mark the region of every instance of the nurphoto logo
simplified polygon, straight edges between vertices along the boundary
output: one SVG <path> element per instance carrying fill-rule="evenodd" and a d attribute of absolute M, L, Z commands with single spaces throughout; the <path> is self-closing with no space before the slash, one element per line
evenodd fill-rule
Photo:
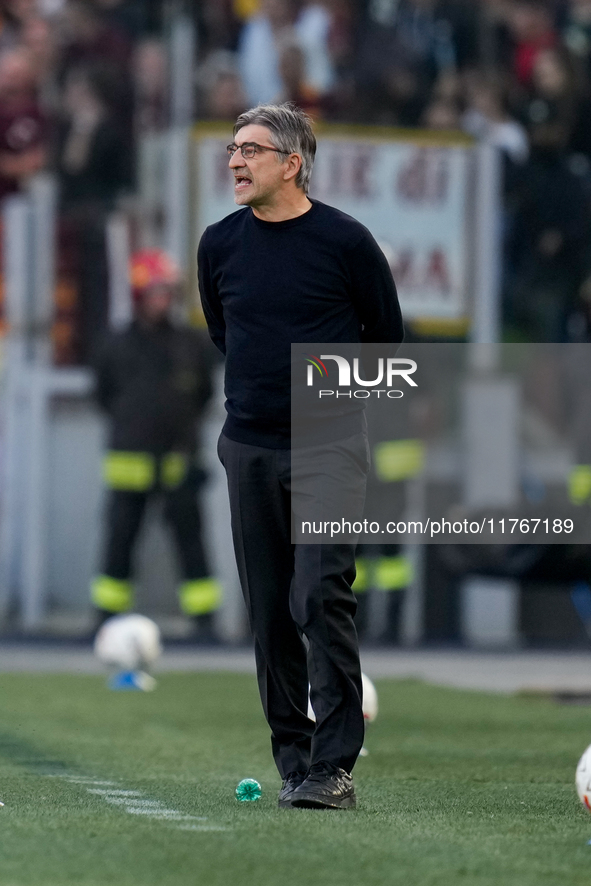
<path fill-rule="evenodd" d="M 418 387 L 417 383 L 411 376 L 418 370 L 416 361 L 406 358 L 378 358 L 375 379 L 361 379 L 359 358 L 354 358 L 351 363 L 348 359 L 340 355 L 322 353 L 319 357 L 308 353 L 306 357 L 307 367 L 307 387 L 313 387 L 316 376 L 314 369 L 318 372 L 322 380 L 329 378 L 329 369 L 324 361 L 334 361 L 338 374 L 337 388 L 351 388 L 353 382 L 361 387 L 355 390 L 342 391 L 331 389 L 319 389 L 318 394 L 319 398 L 332 396 L 362 399 L 368 399 L 372 394 L 380 398 L 382 393 L 391 399 L 399 399 L 404 396 L 404 391 L 394 389 L 394 384 L 403 381 L 411 387 Z M 331 364 L 332 374 L 334 374 L 334 368 Z M 386 384 L 382 389 L 377 386 Z"/>

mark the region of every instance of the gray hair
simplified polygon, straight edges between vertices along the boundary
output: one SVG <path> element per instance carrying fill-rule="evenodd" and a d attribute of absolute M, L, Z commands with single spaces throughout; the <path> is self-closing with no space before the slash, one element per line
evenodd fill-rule
<path fill-rule="evenodd" d="M 310 119 L 293 101 L 280 104 L 267 104 L 259 105 L 243 113 L 237 118 L 233 131 L 234 137 L 241 128 L 252 124 L 264 126 L 270 130 L 272 145 L 286 154 L 298 153 L 303 161 L 294 183 L 307 194 L 316 150 L 316 139 L 313 132 Z"/>

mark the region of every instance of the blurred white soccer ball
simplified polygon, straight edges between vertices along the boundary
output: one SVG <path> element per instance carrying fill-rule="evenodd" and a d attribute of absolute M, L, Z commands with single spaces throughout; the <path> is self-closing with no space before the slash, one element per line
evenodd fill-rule
<path fill-rule="evenodd" d="M 372 722 L 376 719 L 378 712 L 378 701 L 377 692 L 373 683 L 368 676 L 362 673 L 362 705 L 364 718 L 367 723 Z M 315 721 L 315 715 L 310 700 L 308 702 L 308 717 Z"/>
<path fill-rule="evenodd" d="M 575 779 L 577 792 L 581 801 L 590 812 L 591 810 L 591 744 L 584 752 L 579 761 L 577 766 Z"/>
<path fill-rule="evenodd" d="M 376 719 L 378 712 L 378 699 L 377 692 L 373 683 L 365 674 L 362 674 L 363 694 L 362 701 L 364 718 L 368 723 L 372 722 Z"/>
<path fill-rule="evenodd" d="M 131 671 L 149 668 L 161 654 L 162 650 L 159 627 L 150 619 L 138 614 L 125 614 L 112 617 L 101 626 L 95 638 L 94 649 L 96 655 L 104 664 Z"/>

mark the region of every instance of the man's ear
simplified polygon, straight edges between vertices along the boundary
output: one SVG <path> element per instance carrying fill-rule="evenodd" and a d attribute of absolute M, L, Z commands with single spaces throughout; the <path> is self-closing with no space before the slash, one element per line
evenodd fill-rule
<path fill-rule="evenodd" d="M 284 179 L 286 181 L 295 179 L 302 165 L 302 159 L 300 155 L 292 152 L 288 157 L 286 161 L 287 167 L 284 173 Z"/>

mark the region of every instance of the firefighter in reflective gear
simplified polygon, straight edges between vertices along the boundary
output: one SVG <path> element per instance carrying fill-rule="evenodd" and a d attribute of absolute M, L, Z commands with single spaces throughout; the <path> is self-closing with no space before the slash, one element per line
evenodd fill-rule
<path fill-rule="evenodd" d="M 385 618 L 379 640 L 388 643 L 397 643 L 399 639 L 400 615 L 405 591 L 414 579 L 412 564 L 400 544 L 358 544 L 356 555 L 357 577 L 352 587 L 358 598 L 357 627 L 361 638 L 366 631 L 368 615 L 368 591 L 376 591 L 387 594 L 387 604 Z M 372 447 L 372 468 L 368 483 L 368 501 L 372 494 L 372 488 L 380 487 L 380 497 L 387 502 L 383 515 L 385 522 L 403 519 L 406 504 L 405 482 L 417 476 L 422 471 L 424 462 L 424 443 L 417 439 L 385 440 L 377 442 L 373 439 L 371 421 L 368 415 L 368 422 Z M 387 488 L 387 498 L 383 495 Z"/>
<path fill-rule="evenodd" d="M 412 411 L 412 401 L 405 397 L 395 401 L 395 407 L 385 409 L 382 400 L 367 400 L 366 415 L 372 462 L 367 484 L 366 513 L 385 527 L 388 523 L 404 520 L 407 509 L 407 483 L 422 473 L 425 459 L 425 444 L 414 436 L 417 420 Z M 357 574 L 353 587 L 358 602 L 356 625 L 361 639 L 367 633 L 371 591 L 386 595 L 387 604 L 382 608 L 383 616 L 380 634 L 373 638 L 385 643 L 397 643 L 399 639 L 400 616 L 406 590 L 414 579 L 413 567 L 401 544 L 384 542 L 359 544 L 356 553 L 356 566 Z"/>
<path fill-rule="evenodd" d="M 589 386 L 589 375 L 591 371 L 591 343 L 585 341 L 564 346 L 558 351 L 555 358 L 560 374 L 563 409 L 566 405 L 563 421 L 570 433 L 570 441 L 573 451 L 575 463 L 569 471 L 567 478 L 567 492 L 570 503 L 576 506 L 591 506 L 591 390 Z"/>
<path fill-rule="evenodd" d="M 206 335 L 195 329 L 172 322 L 171 313 L 181 282 L 180 272 L 168 256 L 159 250 L 144 250 L 133 255 L 130 269 L 135 318 L 125 330 L 109 335 L 96 355 L 96 397 L 110 419 L 110 448 L 104 460 L 104 479 L 109 490 L 107 533 L 101 574 L 92 582 L 91 597 L 102 618 L 129 610 L 133 605 L 131 566 L 132 553 L 149 497 L 157 495 L 163 496 L 165 517 L 171 525 L 180 557 L 183 579 L 179 589 L 181 611 L 196 620 L 198 637 L 213 638 L 213 616 L 221 601 L 221 587 L 210 572 L 204 551 L 198 489 L 204 476 L 197 463 L 199 419 L 211 394 L 212 348 Z"/>

